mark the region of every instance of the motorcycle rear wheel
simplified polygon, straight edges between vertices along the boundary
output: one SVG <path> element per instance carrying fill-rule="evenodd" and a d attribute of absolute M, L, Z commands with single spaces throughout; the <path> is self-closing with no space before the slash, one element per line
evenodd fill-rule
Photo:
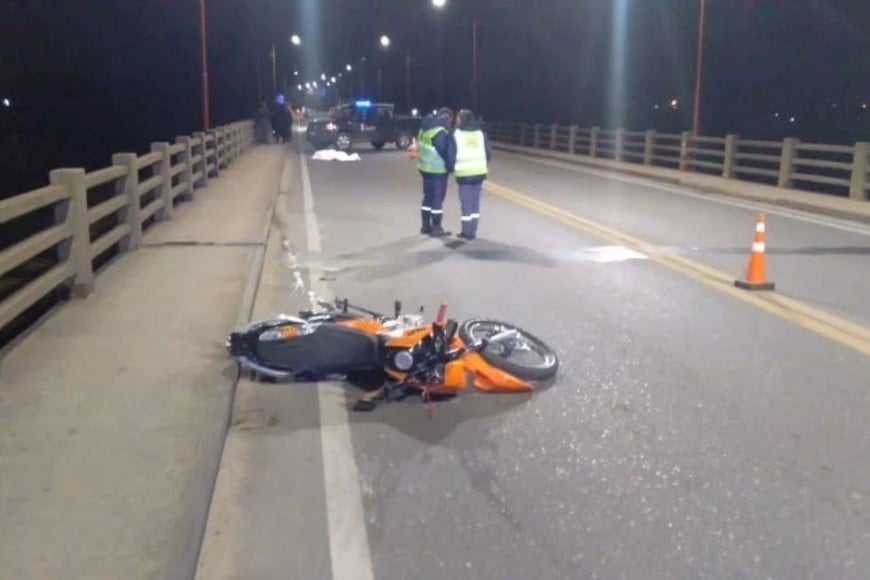
<path fill-rule="evenodd" d="M 482 318 L 467 320 L 461 323 L 458 332 L 460 339 L 467 344 L 486 338 L 507 330 L 514 330 L 520 336 L 506 343 L 489 345 L 479 353 L 489 364 L 523 380 L 545 380 L 554 376 L 558 370 L 559 358 L 555 351 L 542 340 L 530 333 L 512 324 L 495 320 Z M 522 353 L 532 353 L 541 359 L 537 364 L 527 363 L 521 360 L 511 360 L 511 356 L 518 351 Z"/>

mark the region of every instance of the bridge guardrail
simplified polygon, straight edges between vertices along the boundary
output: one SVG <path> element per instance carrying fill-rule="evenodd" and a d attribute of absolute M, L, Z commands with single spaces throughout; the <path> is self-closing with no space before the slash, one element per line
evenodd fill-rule
<path fill-rule="evenodd" d="M 53 224 L 32 234 L 0 251 L 0 278 L 22 267 L 38 256 L 56 250 L 56 264 L 0 300 L 0 330 L 58 287 L 68 286 L 75 297 L 85 297 L 93 291 L 95 275 L 100 259 L 110 250 L 116 247 L 123 252 L 134 250 L 141 244 L 143 232 L 155 222 L 171 219 L 176 199 L 192 199 L 195 190 L 206 186 L 209 179 L 218 177 L 220 172 L 254 144 L 254 121 L 241 121 L 189 136 L 178 136 L 173 144 L 166 142 L 153 143 L 147 154 L 119 153 L 112 156 L 112 165 L 89 173 L 81 168 L 64 168 L 52 170 L 49 175 L 50 185 L 0 200 L 0 226 L 51 206 L 54 210 Z"/>
<path fill-rule="evenodd" d="M 870 142 L 859 142 L 852 146 L 809 143 L 803 143 L 791 137 L 780 141 L 766 141 L 743 139 L 733 133 L 723 137 L 693 136 L 689 131 L 678 134 L 659 133 L 655 131 L 635 132 L 620 128 L 611 130 L 573 126 L 492 122 L 486 125 L 493 141 L 533 148 L 551 150 L 581 156 L 716 175 L 723 178 L 759 182 L 783 188 L 838 195 L 864 201 L 870 200 Z"/>

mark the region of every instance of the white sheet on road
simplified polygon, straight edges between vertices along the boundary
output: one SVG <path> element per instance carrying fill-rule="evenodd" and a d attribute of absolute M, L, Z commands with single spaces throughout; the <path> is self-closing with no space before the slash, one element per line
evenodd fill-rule
<path fill-rule="evenodd" d="M 324 150 L 319 150 L 314 153 L 312 159 L 317 160 L 336 161 L 360 161 L 361 159 L 358 153 L 348 154 L 346 152 L 335 150 L 328 149 Z"/>

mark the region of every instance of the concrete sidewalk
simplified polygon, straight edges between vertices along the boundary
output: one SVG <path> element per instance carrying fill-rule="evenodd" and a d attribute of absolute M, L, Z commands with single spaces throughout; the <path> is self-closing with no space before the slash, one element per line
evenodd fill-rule
<path fill-rule="evenodd" d="M 158 224 L 145 235 L 141 250 L 120 258 L 97 277 L 95 293 L 86 300 L 64 304 L 6 355 L 0 374 L 0 577 L 17 579 L 78 578 L 96 579 L 187 578 L 193 577 L 237 376 L 236 365 L 226 357 L 223 341 L 229 330 L 248 317 L 266 240 L 265 236 L 286 157 L 283 146 L 267 146 L 250 151 L 195 196 L 195 202 L 177 207 L 173 221 Z"/>
<path fill-rule="evenodd" d="M 711 192 L 737 198 L 849 220 L 870 223 L 870 201 L 862 201 L 843 197 L 787 188 L 781 188 L 749 181 L 734 179 L 726 179 L 716 176 L 661 167 L 652 167 L 634 163 L 610 160 L 497 142 L 493 142 L 493 148 L 538 159 L 612 171 L 677 184 L 702 191 Z"/>

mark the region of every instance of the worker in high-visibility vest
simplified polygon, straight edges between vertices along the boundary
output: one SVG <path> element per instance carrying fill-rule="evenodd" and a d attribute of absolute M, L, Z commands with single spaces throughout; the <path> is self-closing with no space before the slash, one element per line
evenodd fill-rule
<path fill-rule="evenodd" d="M 421 205 L 422 233 L 437 237 L 449 235 L 442 227 L 443 211 L 443 204 L 446 194 L 449 174 L 452 170 L 452 164 L 448 160 L 455 158 L 452 150 L 453 141 L 450 137 L 450 131 L 453 121 L 453 111 L 448 108 L 442 108 L 438 112 L 423 119 L 418 137 L 419 151 L 417 161 L 417 167 L 423 179 L 423 200 Z"/>
<path fill-rule="evenodd" d="M 484 131 L 480 122 L 475 119 L 471 110 L 463 109 L 456 115 L 456 128 L 453 133 L 453 138 L 456 156 L 453 171 L 459 190 L 461 209 L 461 231 L 457 236 L 470 241 L 476 237 L 480 213 L 480 201 L 482 185 L 488 174 L 488 163 L 491 158 L 491 149 L 488 137 Z"/>

